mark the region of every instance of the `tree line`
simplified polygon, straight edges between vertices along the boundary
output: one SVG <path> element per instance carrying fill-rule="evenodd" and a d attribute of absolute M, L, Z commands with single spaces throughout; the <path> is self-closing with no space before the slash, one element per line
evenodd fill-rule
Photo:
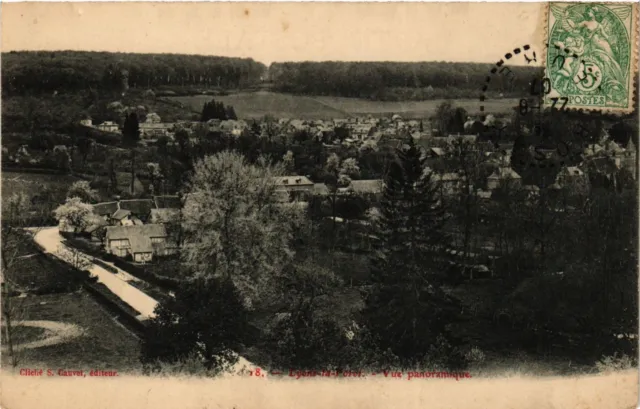
<path fill-rule="evenodd" d="M 201 115 L 201 122 L 205 122 L 212 119 L 227 120 L 236 120 L 238 119 L 233 106 L 229 105 L 225 106 L 223 102 L 216 102 L 214 98 L 211 101 L 204 104 L 203 109 Z"/>
<path fill-rule="evenodd" d="M 264 65 L 251 59 L 193 55 L 169 54 L 147 54 L 69 51 L 14 51 L 2 54 L 2 83 L 3 93 L 22 95 L 28 93 L 72 92 L 92 88 L 106 90 L 121 91 L 129 87 L 138 88 L 168 86 L 200 86 L 230 88 L 244 87 L 258 82 L 266 69 Z"/>
<path fill-rule="evenodd" d="M 287 62 L 272 64 L 269 68 L 269 76 L 275 88 L 280 91 L 304 94 L 325 95 L 379 99 L 422 99 L 462 97 L 478 97 L 481 88 L 494 65 L 477 63 L 428 62 L 411 63 L 389 62 Z M 541 68 L 510 66 L 513 76 L 498 74 L 493 76 L 489 92 L 521 95 L 528 90 L 529 84 L 534 75 L 540 75 Z"/>

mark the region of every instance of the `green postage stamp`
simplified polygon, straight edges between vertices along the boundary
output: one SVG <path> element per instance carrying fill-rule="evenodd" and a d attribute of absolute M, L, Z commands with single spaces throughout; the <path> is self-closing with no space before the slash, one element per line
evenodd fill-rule
<path fill-rule="evenodd" d="M 547 49 L 545 61 L 545 77 L 549 79 L 544 100 L 545 106 L 553 106 L 559 109 L 583 109 L 618 112 L 628 112 L 633 111 L 638 64 L 638 3 L 550 3 L 547 15 Z"/>

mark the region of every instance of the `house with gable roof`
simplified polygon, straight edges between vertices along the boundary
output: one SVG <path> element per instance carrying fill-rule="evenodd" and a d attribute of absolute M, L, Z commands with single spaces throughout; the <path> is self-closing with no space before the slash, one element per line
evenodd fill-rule
<path fill-rule="evenodd" d="M 308 178 L 304 176 L 281 176 L 272 178 L 277 190 L 287 192 L 291 199 L 296 199 L 305 200 L 314 193 L 314 183 Z"/>
<path fill-rule="evenodd" d="M 575 166 L 564 166 L 558 173 L 556 177 L 556 182 L 561 186 L 565 186 L 569 184 L 580 183 L 587 181 L 587 177 L 583 171 L 579 168 Z"/>
<path fill-rule="evenodd" d="M 116 201 L 108 202 L 98 203 L 93 205 L 93 212 L 97 215 L 104 219 L 105 221 L 110 223 L 112 215 L 119 209 L 117 200 Z"/>
<path fill-rule="evenodd" d="M 106 252 L 124 258 L 130 257 L 135 263 L 144 263 L 152 261 L 154 256 L 160 256 L 172 254 L 175 250 L 175 246 L 168 242 L 167 237 L 167 232 L 164 225 L 160 224 L 148 224 L 144 225 L 120 226 L 112 226 L 106 227 L 105 242 L 105 248 Z"/>
<path fill-rule="evenodd" d="M 487 179 L 487 190 L 493 190 L 497 188 L 501 185 L 506 183 L 511 184 L 518 186 L 521 184 L 521 176 L 510 167 L 502 166 L 497 170 L 492 173 Z"/>
<path fill-rule="evenodd" d="M 118 204 L 120 210 L 126 210 L 130 211 L 130 215 L 142 221 L 143 223 L 148 221 L 151 213 L 151 209 L 155 208 L 156 206 L 153 200 L 149 199 L 132 199 L 128 200 L 120 200 Z"/>
<path fill-rule="evenodd" d="M 379 200 L 382 195 L 384 187 L 384 183 L 382 179 L 370 179 L 366 180 L 352 180 L 348 188 L 349 191 L 354 194 L 360 196 L 374 200 Z"/>

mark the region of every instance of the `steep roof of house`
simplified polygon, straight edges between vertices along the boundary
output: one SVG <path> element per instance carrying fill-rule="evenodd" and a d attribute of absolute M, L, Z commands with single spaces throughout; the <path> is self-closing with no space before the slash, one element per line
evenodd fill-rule
<path fill-rule="evenodd" d="M 163 196 L 154 196 L 153 201 L 154 199 L 155 206 L 159 209 L 166 208 L 177 209 L 181 208 L 180 198 L 176 195 L 165 195 Z"/>
<path fill-rule="evenodd" d="M 371 193 L 378 193 L 382 192 L 383 186 L 383 181 L 380 179 L 374 179 L 370 180 L 352 180 L 350 186 L 352 190 L 356 193 L 364 194 Z"/>
<path fill-rule="evenodd" d="M 93 205 L 93 212 L 101 216 L 109 215 L 109 216 L 116 212 L 118 209 L 118 202 L 114 201 L 115 202 L 108 202 L 98 203 Z"/>
<path fill-rule="evenodd" d="M 285 186 L 308 185 L 313 185 L 313 182 L 305 176 L 283 176 L 279 177 L 273 177 L 274 183 L 278 186 Z"/>
<path fill-rule="evenodd" d="M 442 156 L 445 154 L 444 149 L 437 147 L 432 147 L 428 149 L 434 154 L 438 156 Z"/>
<path fill-rule="evenodd" d="M 132 253 L 148 253 L 153 252 L 153 247 L 151 241 L 151 237 L 166 237 L 167 235 L 164 225 L 160 224 L 149 224 L 145 225 L 123 226 L 110 226 L 106 228 L 106 237 L 107 241 L 112 240 L 119 240 L 128 239 Z"/>
<path fill-rule="evenodd" d="M 111 217 L 116 220 L 121 220 L 126 217 L 130 215 L 131 215 L 132 212 L 129 210 L 124 209 L 120 209 L 116 211 Z"/>
<path fill-rule="evenodd" d="M 148 215 L 151 209 L 156 207 L 154 201 L 147 199 L 133 199 L 129 200 L 121 200 L 119 203 L 119 209 L 131 210 L 131 213 L 139 216 Z"/>
<path fill-rule="evenodd" d="M 629 141 L 626 146 L 626 150 L 633 151 L 635 152 L 636 150 L 635 143 L 634 145 L 633 138 L 630 138 Z"/>
<path fill-rule="evenodd" d="M 511 168 L 509 167 L 502 167 L 492 173 L 489 177 L 489 178 L 494 179 L 521 179 L 521 176 Z"/>
<path fill-rule="evenodd" d="M 144 123 L 140 123 L 140 129 L 143 130 L 156 130 L 158 129 L 163 130 L 167 130 L 171 128 L 175 124 L 171 123 L 153 123 L 142 122 Z"/>
<path fill-rule="evenodd" d="M 612 141 L 607 141 L 606 145 L 606 149 L 610 151 L 615 153 L 619 153 L 624 151 L 624 149 L 619 146 L 616 142 Z"/>

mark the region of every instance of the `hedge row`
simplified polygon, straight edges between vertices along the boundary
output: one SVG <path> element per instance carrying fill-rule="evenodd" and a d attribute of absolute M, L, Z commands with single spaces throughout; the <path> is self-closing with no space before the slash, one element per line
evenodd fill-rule
<path fill-rule="evenodd" d="M 114 294 L 103 284 L 97 282 L 97 277 L 93 277 L 89 271 L 76 269 L 63 261 L 52 255 L 45 252 L 44 248 L 34 241 L 36 247 L 46 259 L 56 266 L 56 271 L 69 280 L 66 286 L 67 291 L 74 291 L 82 287 L 95 297 L 93 298 L 120 320 L 122 324 L 135 333 L 139 335 L 143 335 L 145 328 L 145 324 L 137 319 L 138 313 L 131 307 Z M 53 293 L 44 288 L 34 292 L 34 294 L 39 295 Z"/>
<path fill-rule="evenodd" d="M 146 327 L 145 323 L 141 321 L 137 318 L 137 312 L 117 297 L 102 284 L 85 282 L 84 287 L 98 302 L 115 316 L 115 318 L 128 328 L 139 336 L 144 334 Z"/>
<path fill-rule="evenodd" d="M 41 164 L 17 163 L 7 161 L 2 163 L 2 170 L 4 171 L 25 173 L 40 174 L 45 174 L 49 175 L 54 174 L 65 175 L 69 173 L 68 171 L 57 168 L 43 168 Z"/>
<path fill-rule="evenodd" d="M 115 256 L 111 256 L 115 265 L 140 279 L 148 282 L 167 291 L 173 291 L 177 290 L 180 284 L 179 280 L 168 277 L 160 276 L 139 266 L 133 264 Z"/>
<path fill-rule="evenodd" d="M 92 258 L 92 262 L 97 265 L 110 272 L 114 274 L 116 274 L 119 272 L 116 268 L 97 258 L 93 257 Z"/>

